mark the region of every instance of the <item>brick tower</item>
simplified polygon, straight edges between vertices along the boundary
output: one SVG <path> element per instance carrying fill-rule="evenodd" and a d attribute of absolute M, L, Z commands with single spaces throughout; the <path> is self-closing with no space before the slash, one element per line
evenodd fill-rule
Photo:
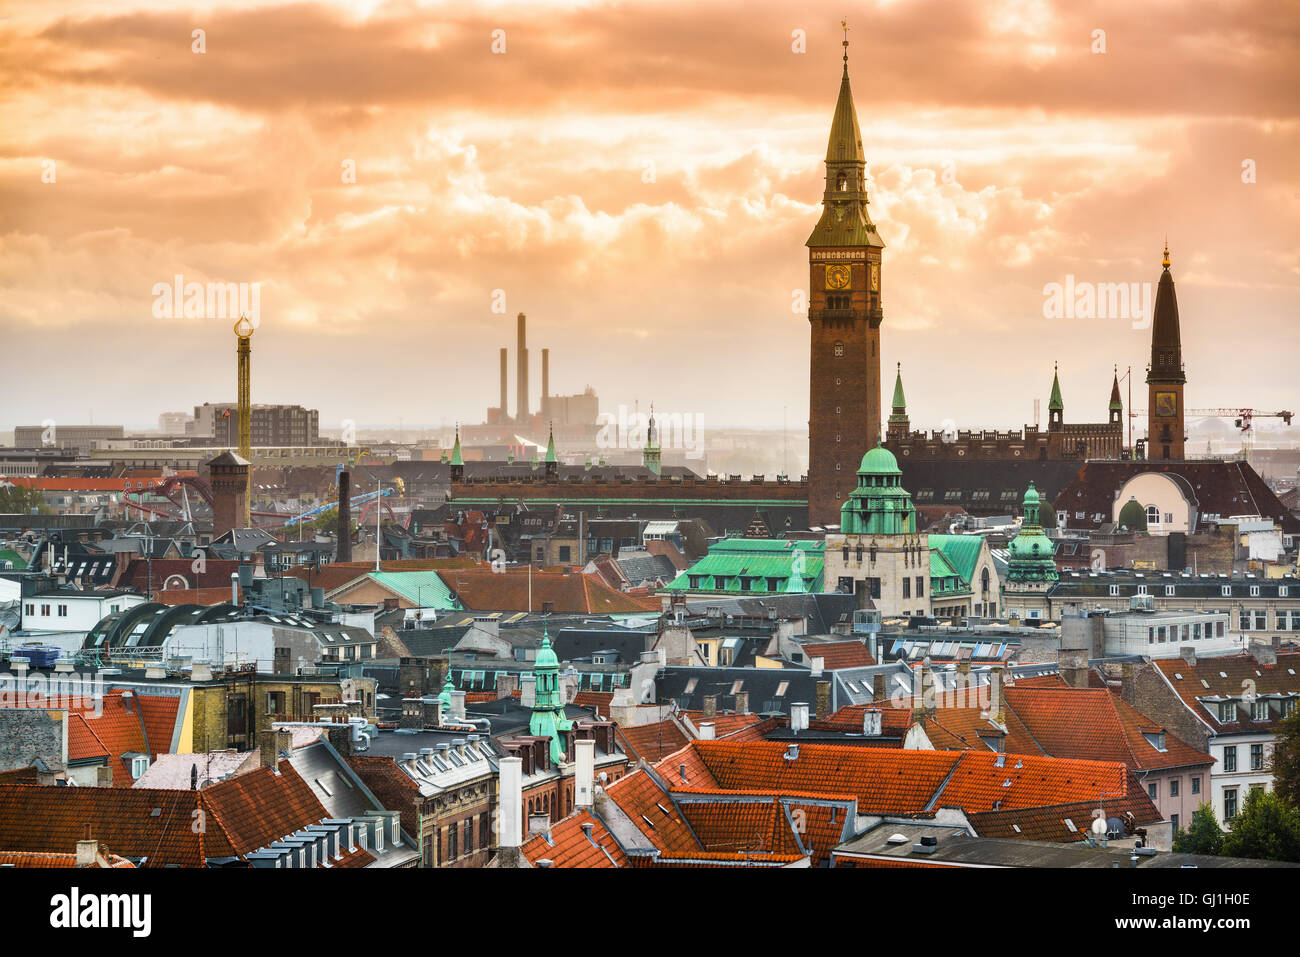
<path fill-rule="evenodd" d="M 250 463 L 234 453 L 224 452 L 209 462 L 209 481 L 213 498 L 213 539 L 218 538 L 233 529 L 245 527 Z"/>
<path fill-rule="evenodd" d="M 857 483 L 856 469 L 864 454 L 879 442 L 882 416 L 879 329 L 883 317 L 881 305 L 881 255 L 884 245 L 867 212 L 866 161 L 849 82 L 846 33 L 842 79 L 825 157 L 826 177 L 822 216 L 808 239 L 810 276 L 809 318 L 811 338 L 809 448 L 809 522 L 813 525 L 838 524 L 842 506 Z"/>

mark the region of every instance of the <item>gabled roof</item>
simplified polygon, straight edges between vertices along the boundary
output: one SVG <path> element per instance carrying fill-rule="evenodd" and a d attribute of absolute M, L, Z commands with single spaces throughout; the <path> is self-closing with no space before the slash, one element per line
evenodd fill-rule
<path fill-rule="evenodd" d="M 526 842 L 521 849 L 524 857 L 535 866 L 539 860 L 549 860 L 557 867 L 608 868 L 628 866 L 628 860 L 617 842 L 603 824 L 588 811 L 583 810 L 555 824 L 548 833 L 539 835 Z M 591 827 L 590 839 L 584 830 L 585 825 Z"/>
<path fill-rule="evenodd" d="M 1212 757 L 1190 746 L 1108 690 L 1088 688 L 1026 688 L 1018 684 L 1004 689 L 1006 703 L 1043 751 L 1052 756 L 1121 762 L 1134 771 L 1150 771 L 1168 768 L 1213 764 Z M 1148 736 L 1164 735 L 1165 751 L 1157 750 Z"/>
<path fill-rule="evenodd" d="M 1300 653 L 1279 653 L 1276 664 L 1262 665 L 1253 655 L 1245 654 L 1199 658 L 1194 666 L 1181 658 L 1160 659 L 1152 662 L 1189 710 L 1216 734 L 1258 731 L 1272 732 L 1278 723 L 1275 719 L 1255 721 L 1249 707 L 1244 705 L 1236 709 L 1237 720 L 1224 722 L 1219 720 L 1218 700 L 1231 698 L 1242 701 L 1244 688 L 1253 688 L 1257 696 L 1300 693 Z"/>

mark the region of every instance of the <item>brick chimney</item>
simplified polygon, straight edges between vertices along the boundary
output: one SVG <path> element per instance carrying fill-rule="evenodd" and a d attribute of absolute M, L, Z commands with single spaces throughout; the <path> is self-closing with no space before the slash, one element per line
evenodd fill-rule
<path fill-rule="evenodd" d="M 749 693 L 744 691 L 740 691 L 735 694 L 735 711 L 739 714 L 745 715 L 749 714 Z"/>
<path fill-rule="evenodd" d="M 279 755 L 291 749 L 292 736 L 290 731 L 285 728 L 273 728 L 260 731 L 258 735 L 258 740 L 261 766 L 273 769 L 277 768 Z"/>
<path fill-rule="evenodd" d="M 816 689 L 816 715 L 819 720 L 824 720 L 829 717 L 831 705 L 831 685 L 829 681 L 822 680 L 817 682 Z"/>
<path fill-rule="evenodd" d="M 718 695 L 705 695 L 703 701 L 703 713 L 704 717 L 714 717 L 717 713 Z"/>
<path fill-rule="evenodd" d="M 877 672 L 872 676 L 873 702 L 882 702 L 886 700 L 887 696 L 887 684 L 886 677 L 884 673 Z"/>

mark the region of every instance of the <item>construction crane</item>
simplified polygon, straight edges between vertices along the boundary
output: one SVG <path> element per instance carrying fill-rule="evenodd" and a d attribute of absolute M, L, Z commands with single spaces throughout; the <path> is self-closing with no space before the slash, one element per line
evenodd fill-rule
<path fill-rule="evenodd" d="M 1243 453 L 1248 456 L 1253 452 L 1255 435 L 1254 420 L 1258 418 L 1281 418 L 1286 426 L 1291 426 L 1294 413 L 1288 410 L 1273 412 L 1262 412 L 1249 408 L 1228 408 L 1185 409 L 1183 414 L 1187 417 L 1208 417 L 1233 419 L 1234 425 L 1242 435 L 1243 445 Z M 1147 414 L 1145 409 L 1133 409 L 1130 413 L 1130 419 Z"/>

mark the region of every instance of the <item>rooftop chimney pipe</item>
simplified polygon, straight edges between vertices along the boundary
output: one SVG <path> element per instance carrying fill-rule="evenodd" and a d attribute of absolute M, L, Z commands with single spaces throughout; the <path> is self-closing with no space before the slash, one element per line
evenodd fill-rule
<path fill-rule="evenodd" d="M 337 531 L 336 562 L 351 562 L 351 519 L 350 514 L 351 480 L 349 469 L 342 469 L 339 474 L 338 485 L 339 499 L 337 513 Z"/>

